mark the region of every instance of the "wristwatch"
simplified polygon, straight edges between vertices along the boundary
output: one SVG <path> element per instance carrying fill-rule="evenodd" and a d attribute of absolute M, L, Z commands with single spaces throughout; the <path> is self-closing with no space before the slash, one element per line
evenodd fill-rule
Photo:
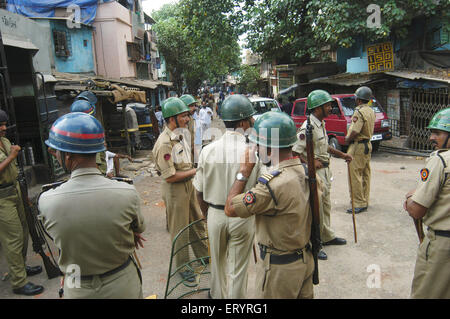
<path fill-rule="evenodd" d="M 243 175 L 243 174 L 239 172 L 238 174 L 237 172 L 236 178 L 237 180 L 242 181 L 248 181 L 248 178 Z"/>

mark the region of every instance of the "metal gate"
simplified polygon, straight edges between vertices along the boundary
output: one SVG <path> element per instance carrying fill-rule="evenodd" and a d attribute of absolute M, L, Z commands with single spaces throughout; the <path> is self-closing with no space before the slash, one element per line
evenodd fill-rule
<path fill-rule="evenodd" d="M 410 124 L 410 148 L 418 150 L 432 150 L 431 144 L 429 143 L 428 139 L 430 135 L 430 131 L 426 128 L 435 113 L 450 106 L 450 92 L 448 88 L 442 88 L 438 89 L 412 89 L 410 96 L 411 121 Z"/>

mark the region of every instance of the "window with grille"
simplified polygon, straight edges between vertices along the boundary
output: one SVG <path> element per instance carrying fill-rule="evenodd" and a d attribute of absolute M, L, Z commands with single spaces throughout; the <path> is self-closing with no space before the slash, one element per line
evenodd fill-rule
<path fill-rule="evenodd" d="M 139 43 L 131 42 L 127 42 L 127 52 L 129 60 L 134 62 L 142 60 L 141 59 L 142 54 L 141 51 L 141 46 Z"/>
<path fill-rule="evenodd" d="M 68 57 L 71 55 L 70 46 L 69 36 L 66 32 L 54 30 L 53 33 L 53 37 L 55 48 L 55 52 L 56 56 L 61 57 Z"/>

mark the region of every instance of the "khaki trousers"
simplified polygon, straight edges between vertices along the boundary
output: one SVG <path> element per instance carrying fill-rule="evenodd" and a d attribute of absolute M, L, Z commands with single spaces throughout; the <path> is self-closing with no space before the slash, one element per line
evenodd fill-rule
<path fill-rule="evenodd" d="M 441 236 L 436 236 L 433 230 L 429 229 L 423 241 L 419 246 L 412 285 L 411 298 L 418 299 L 423 299 L 427 298 L 436 299 L 450 299 L 450 238 Z"/>
<path fill-rule="evenodd" d="M 322 195 L 322 199 L 320 202 L 320 233 L 321 241 L 324 242 L 331 241 L 336 237 L 334 232 L 331 228 L 331 201 L 330 197 L 331 183 L 331 172 L 329 168 L 325 168 L 319 169 L 316 172 L 317 175 L 323 182 L 324 187 Z"/>
<path fill-rule="evenodd" d="M 314 262 L 311 252 L 304 250 L 304 258 L 288 264 L 283 265 L 269 264 L 269 254 L 266 255 L 264 260 L 260 262 L 257 270 L 256 291 L 257 299 L 312 299 L 314 295 L 312 276 L 314 269 Z"/>
<path fill-rule="evenodd" d="M 372 149 L 371 143 L 368 143 L 369 150 L 368 154 L 364 154 L 365 149 L 365 145 L 362 143 L 354 143 L 349 146 L 347 153 L 353 156 L 353 159 L 350 164 L 350 173 L 352 182 L 352 186 L 354 201 L 354 207 L 357 208 L 368 207 L 369 203 L 370 189 L 371 172 L 370 161 Z"/>
<path fill-rule="evenodd" d="M 192 179 L 184 182 L 172 183 L 162 182 L 162 195 L 166 207 L 169 231 L 172 242 L 182 229 L 195 221 L 203 218 L 194 190 Z M 192 248 L 194 253 L 197 258 L 205 256 L 208 256 L 208 248 L 205 240 L 200 240 L 207 237 L 206 230 L 203 223 L 198 223 L 193 228 L 186 231 L 176 240 L 175 251 L 181 249 L 174 255 L 175 267 L 181 267 L 190 261 L 189 252 L 189 246 L 179 249 L 190 242 L 193 243 Z"/>
<path fill-rule="evenodd" d="M 226 216 L 223 210 L 216 209 L 209 206 L 207 219 L 208 231 L 208 236 L 210 244 L 211 262 L 211 275 L 210 286 L 212 299 L 243 299 L 247 297 L 248 267 L 251 258 L 252 248 L 254 241 L 255 229 L 254 216 L 247 218 L 231 218 Z"/>
<path fill-rule="evenodd" d="M 125 269 L 124 269 L 112 275 L 102 278 L 99 276 L 93 276 L 93 278 L 89 280 L 80 280 L 77 288 L 77 280 L 72 280 L 67 275 L 64 282 L 64 298 L 67 299 L 143 299 L 142 284 L 138 274 L 138 270 L 136 266 L 132 261 Z"/>
<path fill-rule="evenodd" d="M 0 207 L 0 242 L 4 250 L 4 252 L 9 268 L 10 279 L 13 289 L 23 287 L 27 282 L 27 277 L 25 267 L 27 253 L 29 233 L 20 191 L 18 184 L 16 187 L 12 186 L 7 188 L 1 189 Z"/>

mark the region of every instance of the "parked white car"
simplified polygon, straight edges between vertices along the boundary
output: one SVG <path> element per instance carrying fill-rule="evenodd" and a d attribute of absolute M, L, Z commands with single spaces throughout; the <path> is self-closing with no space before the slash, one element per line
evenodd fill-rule
<path fill-rule="evenodd" d="M 279 104 L 275 99 L 263 97 L 258 97 L 252 96 L 254 97 L 249 97 L 249 99 L 252 103 L 257 112 L 253 117 L 255 120 L 264 113 L 268 111 L 277 111 L 281 112 L 281 108 Z"/>

